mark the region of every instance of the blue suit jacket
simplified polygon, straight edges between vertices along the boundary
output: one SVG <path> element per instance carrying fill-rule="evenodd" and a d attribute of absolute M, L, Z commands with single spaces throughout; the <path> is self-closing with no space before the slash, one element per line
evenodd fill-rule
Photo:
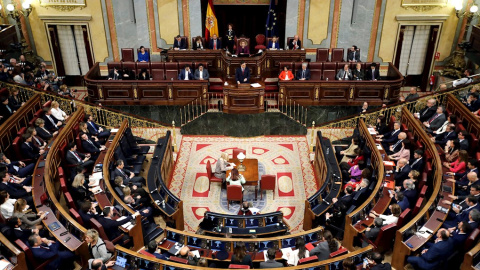
<path fill-rule="evenodd" d="M 221 40 L 219 39 L 217 39 L 217 49 L 222 49 L 222 47 Z M 209 44 L 209 48 L 211 49 L 215 48 L 214 47 L 213 39 L 210 39 Z"/>
<path fill-rule="evenodd" d="M 400 207 L 402 210 L 403 211 L 408 208 L 410 208 L 410 205 L 408 200 L 405 196 L 404 199 L 401 201 L 396 203 L 400 206 Z"/>
<path fill-rule="evenodd" d="M 178 80 L 185 80 L 185 69 L 181 69 L 178 77 Z M 188 71 L 188 76 L 189 80 L 193 80 L 194 78 L 193 73 L 192 75 L 191 69 L 189 73 Z"/>
<path fill-rule="evenodd" d="M 450 242 L 448 241 L 442 241 L 437 243 L 436 243 L 429 248 L 427 252 L 421 255 L 420 258 L 423 259 L 419 264 L 419 266 L 423 269 L 434 269 L 440 263 L 444 260 L 449 257 L 449 256 L 452 251 L 452 247 Z"/>
<path fill-rule="evenodd" d="M 100 127 L 100 126 L 95 123 L 96 122 L 90 121 L 92 122 L 87 122 L 87 128 L 90 134 L 94 136 L 96 136 L 100 133 L 98 131 Z M 95 128 L 95 129 L 91 126 L 93 125 Z"/>
<path fill-rule="evenodd" d="M 279 48 L 279 43 L 278 40 L 275 44 L 275 47 L 273 47 L 273 43 L 274 42 L 270 41 L 269 40 L 268 49 L 273 48 L 279 49 L 280 47 Z"/>
<path fill-rule="evenodd" d="M 181 39 L 179 43 L 175 37 L 174 41 L 174 43 L 173 47 L 176 48 L 182 49 L 186 49 L 186 44 L 184 40 L 185 39 Z"/>
<path fill-rule="evenodd" d="M 449 140 L 453 140 L 458 137 L 455 131 L 451 131 L 453 132 L 445 132 L 441 134 L 435 136 L 435 143 L 444 146 L 447 142 Z"/>
<path fill-rule="evenodd" d="M 46 115 L 45 116 L 44 114 L 43 119 L 45 122 L 45 129 L 49 130 L 50 131 L 56 131 L 60 128 L 57 126 L 52 124 L 50 120 L 48 119 Z M 51 119 L 53 120 L 55 124 L 59 122 L 58 118 L 57 120 L 53 115 L 50 115 Z"/>
<path fill-rule="evenodd" d="M 243 74 L 241 67 L 240 67 L 236 69 L 235 76 L 235 80 L 240 82 L 240 83 L 249 83 L 250 81 L 250 70 L 247 66 L 245 69 L 245 71 Z M 248 80 L 245 82 L 244 81 L 245 78 Z"/>
<path fill-rule="evenodd" d="M 100 152 L 100 145 L 96 142 L 91 140 L 91 141 L 93 144 L 93 145 L 87 142 L 89 141 L 86 141 L 82 140 L 82 146 L 84 151 L 91 154 L 95 154 Z"/>
<path fill-rule="evenodd" d="M 451 243 L 454 248 L 460 248 L 465 242 L 468 237 L 468 234 L 460 234 L 456 231 L 454 231 L 448 241 Z"/>
<path fill-rule="evenodd" d="M 132 219 L 132 218 L 131 214 L 121 221 L 118 221 L 102 217 L 99 218 L 98 221 L 103 227 L 109 239 L 107 240 L 112 240 L 116 238 L 121 235 L 121 234 L 118 227 L 128 222 Z"/>
<path fill-rule="evenodd" d="M 394 130 L 391 131 L 386 133 L 385 132 L 382 143 L 395 143 L 398 139 L 398 135 L 400 134 L 401 130 L 396 131 Z"/>
<path fill-rule="evenodd" d="M 57 242 L 53 243 L 49 246 L 45 245 L 41 245 L 49 248 L 39 248 L 41 247 L 35 248 L 31 248 L 31 250 L 34 256 L 37 260 L 38 261 L 45 261 L 53 257 L 58 254 L 59 244 L 60 243 Z M 45 268 L 48 269 L 57 269 L 59 265 L 60 261 L 60 259 L 56 259 Z"/>

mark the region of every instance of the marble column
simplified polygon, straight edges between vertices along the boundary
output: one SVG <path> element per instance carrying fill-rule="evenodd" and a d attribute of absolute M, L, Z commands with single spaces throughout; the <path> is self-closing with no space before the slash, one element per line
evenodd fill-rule
<path fill-rule="evenodd" d="M 189 18 L 190 32 L 189 37 L 203 36 L 204 29 L 202 29 L 202 22 L 201 5 L 201 1 L 199 0 L 190 0 L 189 3 Z"/>
<path fill-rule="evenodd" d="M 297 34 L 298 15 L 298 11 L 299 5 L 298 1 L 287 1 L 286 14 L 286 18 L 285 33 L 284 42 L 286 45 L 286 38 L 288 37 L 292 37 Z M 299 0 L 302 1 L 304 0 Z"/>

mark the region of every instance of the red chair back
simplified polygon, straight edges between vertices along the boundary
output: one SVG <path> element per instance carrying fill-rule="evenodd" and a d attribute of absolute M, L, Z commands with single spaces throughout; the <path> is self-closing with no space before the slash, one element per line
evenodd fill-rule
<path fill-rule="evenodd" d="M 475 228 L 470 234 L 468 238 L 467 239 L 464 244 L 464 249 L 462 249 L 466 251 L 472 249 L 474 244 L 477 243 L 480 234 L 480 230 L 477 228 Z"/>
<path fill-rule="evenodd" d="M 213 176 L 212 171 L 212 169 L 210 161 L 207 161 L 206 168 L 207 176 L 209 179 Z"/>
<path fill-rule="evenodd" d="M 107 62 L 107 67 L 109 71 L 113 69 L 114 67 L 118 69 L 119 70 L 120 70 L 122 65 L 121 66 L 121 62 L 109 62 L 108 64 Z"/>
<path fill-rule="evenodd" d="M 229 268 L 236 269 L 250 269 L 250 266 L 248 265 L 231 264 L 230 264 L 229 267 Z"/>
<path fill-rule="evenodd" d="M 83 220 L 79 214 L 75 209 L 71 208 L 69 210 L 70 213 L 80 225 L 84 226 Z"/>
<path fill-rule="evenodd" d="M 237 158 L 238 154 L 243 153 L 245 156 L 246 154 L 246 150 L 238 148 L 234 149 L 233 148 L 233 152 L 232 155 L 234 159 Z"/>
<path fill-rule="evenodd" d="M 404 210 L 399 217 L 396 224 L 398 228 L 403 227 L 403 226 L 408 220 L 409 215 L 411 211 L 408 207 L 407 209 Z"/>
<path fill-rule="evenodd" d="M 413 217 L 417 215 L 422 205 L 424 198 L 418 198 L 418 199 L 412 212 L 412 215 Z"/>
<path fill-rule="evenodd" d="M 178 62 L 167 62 L 165 64 L 166 80 L 172 80 L 173 77 L 173 80 L 177 80 L 179 72 L 178 69 Z"/>
<path fill-rule="evenodd" d="M 77 210 L 77 208 L 73 199 L 70 193 L 69 192 L 65 192 L 67 193 L 64 193 L 65 198 L 67 202 L 69 208 L 73 208 L 73 209 Z"/>
<path fill-rule="evenodd" d="M 263 190 L 275 190 L 276 184 L 276 176 L 274 175 L 262 175 L 261 178 L 260 185 L 260 189 Z"/>
<path fill-rule="evenodd" d="M 61 189 L 64 193 L 67 193 L 68 191 L 68 189 L 65 178 L 63 177 L 59 177 L 59 178 Z"/>
<path fill-rule="evenodd" d="M 343 56 L 344 58 L 344 49 L 342 48 L 333 48 L 332 50 L 331 61 L 334 62 L 342 62 L 344 61 Z"/>
<path fill-rule="evenodd" d="M 227 188 L 227 200 L 230 201 L 242 201 L 243 199 L 243 195 L 242 186 L 238 185 L 228 185 Z"/>
<path fill-rule="evenodd" d="M 298 265 L 300 265 L 314 262 L 318 262 L 318 258 L 315 254 L 315 256 L 311 256 L 306 258 L 303 258 L 298 261 Z"/>
<path fill-rule="evenodd" d="M 328 48 L 318 48 L 317 51 L 316 58 L 316 62 L 327 62 L 329 59 L 329 52 Z"/>
<path fill-rule="evenodd" d="M 265 35 L 261 34 L 257 34 L 255 38 L 257 46 L 258 45 L 264 45 L 265 43 L 265 39 L 266 41 Z"/>
<path fill-rule="evenodd" d="M 428 188 L 428 186 L 426 185 L 424 185 L 421 190 L 419 196 L 419 197 L 424 198 L 426 194 L 426 192 Z"/>
<path fill-rule="evenodd" d="M 343 248 L 341 248 L 334 252 L 330 253 L 329 258 L 332 258 L 343 255 L 348 253 L 348 249 L 341 247 Z"/>
<path fill-rule="evenodd" d="M 122 61 L 125 62 L 131 62 L 135 61 L 134 56 L 134 52 L 133 48 L 122 48 L 121 51 Z"/>
<path fill-rule="evenodd" d="M 46 102 L 45 102 L 42 107 L 44 108 L 47 107 L 51 107 L 51 105 L 52 101 L 50 100 Z"/>
<path fill-rule="evenodd" d="M 95 218 L 91 218 L 90 221 L 90 226 L 94 229 L 98 231 L 100 238 L 109 240 L 105 232 L 103 227 Z"/>
<path fill-rule="evenodd" d="M 394 238 L 396 230 L 397 230 L 397 223 L 393 223 L 382 227 L 378 235 L 374 244 L 374 247 L 375 245 L 377 251 L 382 252 L 388 250 L 392 247 L 392 242 Z"/>
<path fill-rule="evenodd" d="M 175 262 L 184 264 L 188 264 L 188 260 L 187 259 L 181 258 L 174 256 L 170 256 L 169 260 Z"/>

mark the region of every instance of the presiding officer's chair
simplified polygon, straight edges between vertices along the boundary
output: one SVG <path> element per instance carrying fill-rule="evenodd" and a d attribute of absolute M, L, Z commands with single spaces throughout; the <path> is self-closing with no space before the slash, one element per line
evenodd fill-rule
<path fill-rule="evenodd" d="M 135 60 L 134 52 L 133 48 L 122 48 L 121 50 L 122 62 L 134 62 Z"/>
<path fill-rule="evenodd" d="M 256 42 L 255 50 L 257 51 L 261 50 L 265 50 L 266 49 L 265 42 L 265 35 L 261 34 L 257 34 L 255 38 Z"/>

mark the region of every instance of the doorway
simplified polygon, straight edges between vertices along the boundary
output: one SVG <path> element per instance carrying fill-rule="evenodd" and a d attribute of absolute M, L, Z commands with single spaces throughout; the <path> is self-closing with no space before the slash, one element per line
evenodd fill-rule
<path fill-rule="evenodd" d="M 432 71 L 434 55 L 437 47 L 440 25 L 401 25 L 397 42 L 394 64 L 405 77 L 405 86 L 419 86 L 423 92 L 427 88 L 430 75 Z"/>
<path fill-rule="evenodd" d="M 94 64 L 93 52 L 91 45 L 88 26 L 86 24 L 78 25 L 51 24 L 47 25 L 50 47 L 53 58 L 54 67 L 58 76 L 65 77 L 64 82 L 68 85 L 81 85 L 83 77 Z"/>

